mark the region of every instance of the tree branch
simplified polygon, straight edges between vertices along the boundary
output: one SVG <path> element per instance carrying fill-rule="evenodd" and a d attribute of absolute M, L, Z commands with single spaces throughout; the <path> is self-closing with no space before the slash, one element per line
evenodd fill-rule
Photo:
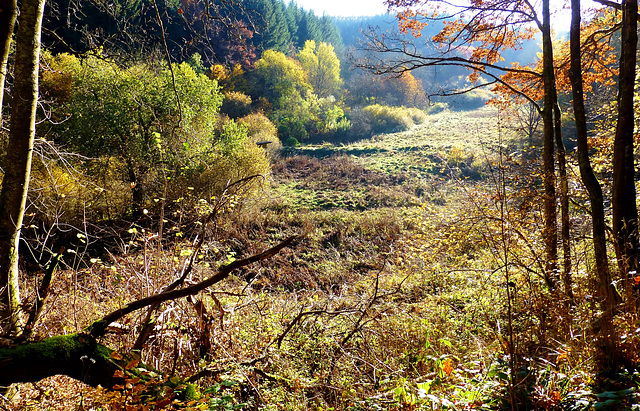
<path fill-rule="evenodd" d="M 617 3 L 613 1 L 609 0 L 592 0 L 604 6 L 616 9 L 616 10 L 621 11 L 622 9 L 622 5 L 621 3 Z M 640 12 L 637 16 L 637 20 L 640 21 Z"/>
<path fill-rule="evenodd" d="M 130 313 L 149 306 L 167 301 L 173 300 L 195 294 L 225 279 L 233 270 L 271 257 L 292 243 L 298 236 L 291 236 L 279 244 L 261 253 L 241 260 L 237 260 L 229 264 L 220 267 L 218 273 L 201 282 L 182 289 L 168 291 L 134 301 L 96 321 L 88 328 L 87 332 L 95 338 L 99 337 L 105 334 L 108 325 Z"/>

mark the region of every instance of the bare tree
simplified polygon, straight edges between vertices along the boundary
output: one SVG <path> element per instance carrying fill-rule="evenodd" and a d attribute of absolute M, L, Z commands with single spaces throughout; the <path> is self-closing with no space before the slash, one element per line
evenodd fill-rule
<path fill-rule="evenodd" d="M 18 278 L 18 253 L 20 234 L 25 208 L 31 169 L 31 163 L 35 133 L 36 106 L 38 99 L 38 77 L 42 20 L 45 0 L 26 0 L 21 3 L 16 40 L 15 73 L 15 88 L 13 100 L 10 135 L 0 198 L 0 295 L 0 322 L 4 334 L 17 334 L 20 330 L 22 322 L 20 304 L 20 294 Z"/>

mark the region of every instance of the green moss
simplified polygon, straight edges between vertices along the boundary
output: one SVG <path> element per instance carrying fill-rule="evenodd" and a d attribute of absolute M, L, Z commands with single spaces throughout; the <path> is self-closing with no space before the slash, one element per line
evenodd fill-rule
<path fill-rule="evenodd" d="M 106 359 L 110 359 L 111 350 L 106 347 L 96 343 L 95 341 L 87 337 L 76 334 L 70 334 L 68 335 L 56 336 L 45 339 L 39 342 L 31 343 L 8 348 L 6 347 L 0 348 L 0 360 L 7 359 L 24 362 L 32 362 L 44 360 L 68 360 L 76 356 L 80 352 L 85 352 L 89 351 Z"/>
<path fill-rule="evenodd" d="M 183 391 L 182 392 L 182 397 L 183 395 L 185 401 L 198 400 L 201 396 L 201 394 L 196 386 L 192 384 L 187 384 Z"/>

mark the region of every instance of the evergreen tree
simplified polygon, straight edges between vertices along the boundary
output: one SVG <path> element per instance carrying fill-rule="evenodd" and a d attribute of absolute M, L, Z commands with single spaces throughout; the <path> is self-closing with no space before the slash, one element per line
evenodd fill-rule
<path fill-rule="evenodd" d="M 271 49 L 287 53 L 291 42 L 291 39 L 285 15 L 284 4 L 281 0 L 263 0 L 263 4 L 268 5 L 268 12 L 263 14 L 263 18 L 266 23 L 261 44 L 257 46 L 263 50 Z"/>
<path fill-rule="evenodd" d="M 320 20 L 318 19 L 312 11 L 307 12 L 303 10 L 301 14 L 301 18 L 298 29 L 298 43 L 295 45 L 299 48 L 303 48 L 306 41 L 311 40 L 318 42 L 322 41 L 322 32 Z"/>
<path fill-rule="evenodd" d="M 255 20 L 254 22 L 256 31 L 253 40 L 254 44 L 260 51 L 269 50 L 277 50 L 283 52 L 287 50 L 291 41 L 284 12 L 284 5 L 281 0 L 255 0 L 250 3 L 255 12 Z"/>
<path fill-rule="evenodd" d="M 338 29 L 334 22 L 333 18 L 327 16 L 323 16 L 320 20 L 320 24 L 322 35 L 322 41 L 331 44 L 336 48 L 342 48 L 343 46 L 342 38 Z"/>
<path fill-rule="evenodd" d="M 300 47 L 299 28 L 302 17 L 302 12 L 297 6 L 294 2 L 290 2 L 287 7 L 285 15 L 290 34 L 291 40 L 295 47 Z"/>

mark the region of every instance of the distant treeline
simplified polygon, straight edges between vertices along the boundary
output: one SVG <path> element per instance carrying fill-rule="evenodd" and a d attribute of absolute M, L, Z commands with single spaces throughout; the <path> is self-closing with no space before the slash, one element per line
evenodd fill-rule
<path fill-rule="evenodd" d="M 430 21 L 428 25 L 421 30 L 421 37 L 415 38 L 410 34 L 402 34 L 398 32 L 398 23 L 396 17 L 391 15 L 379 15 L 370 17 L 348 18 L 336 18 L 335 23 L 339 30 L 347 53 L 357 59 L 364 58 L 367 54 L 367 34 L 374 32 L 378 35 L 385 34 L 400 49 L 403 41 L 415 46 L 415 54 L 424 56 L 433 55 L 435 46 L 431 39 L 443 29 L 442 21 Z M 431 102 L 446 102 L 452 109 L 472 109 L 482 106 L 490 96 L 486 90 L 479 90 L 453 97 L 444 97 L 438 96 L 446 90 L 457 89 L 464 89 L 469 86 L 468 77 L 470 71 L 463 67 L 450 66 L 445 69 L 443 67 L 435 68 L 426 67 L 412 72 L 416 79 L 421 82 Z M 537 53 L 541 51 L 539 39 L 534 39 L 524 43 L 521 48 L 510 50 L 505 50 L 502 54 L 505 60 L 501 65 L 508 66 L 513 62 L 517 62 L 523 65 L 529 64 L 537 60 Z M 343 73 L 345 82 L 349 83 L 351 75 L 359 75 L 363 72 L 358 69 Z M 382 59 L 386 56 L 377 55 Z M 461 54 L 466 49 L 461 48 Z M 390 52 L 386 57 L 391 57 Z"/>
<path fill-rule="evenodd" d="M 156 7 L 163 23 L 167 46 L 174 61 L 185 61 L 195 53 L 200 54 L 205 65 L 222 64 L 230 67 L 239 64 L 246 68 L 260 58 L 263 51 L 270 49 L 292 55 L 309 40 L 329 43 L 339 48 L 342 44 L 341 36 L 331 17 L 326 16 L 320 17 L 299 7 L 293 1 L 288 4 L 281 0 L 267 0 L 194 2 L 190 0 L 171 0 L 150 2 L 141 0 L 117 0 L 110 2 L 99 0 L 76 2 L 64 0 L 51 0 L 47 6 L 44 38 L 46 46 L 53 52 L 71 52 L 75 54 L 100 48 L 103 54 L 144 60 L 163 51 L 161 47 L 162 32 L 156 14 Z"/>

